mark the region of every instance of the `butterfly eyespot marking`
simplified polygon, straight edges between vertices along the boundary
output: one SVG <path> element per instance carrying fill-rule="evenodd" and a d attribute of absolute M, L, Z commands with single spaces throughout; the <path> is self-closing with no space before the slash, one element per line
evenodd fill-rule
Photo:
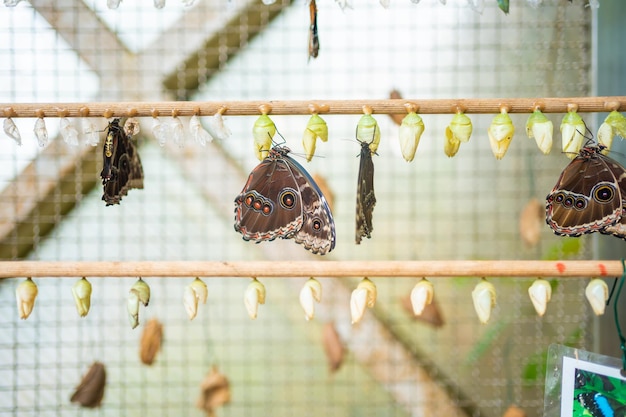
<path fill-rule="evenodd" d="M 563 206 L 568 208 L 573 206 L 575 201 L 575 200 L 573 197 L 569 196 L 565 198 L 563 202 Z"/>
<path fill-rule="evenodd" d="M 563 194 L 564 193 L 559 193 L 555 196 L 554 197 L 554 201 L 557 203 L 562 203 L 565 198 Z"/>
<path fill-rule="evenodd" d="M 576 209 L 583 210 L 587 205 L 587 201 L 583 198 L 577 198 L 574 205 Z"/>
<path fill-rule="evenodd" d="M 604 184 L 600 184 L 595 186 L 592 194 L 594 199 L 600 203 L 607 203 L 613 200 L 615 193 L 614 187 L 610 185 Z"/>
<path fill-rule="evenodd" d="M 322 227 L 322 223 L 320 219 L 316 218 L 317 219 L 313 219 L 312 224 L 312 226 L 313 230 L 317 231 L 321 230 Z"/>
<path fill-rule="evenodd" d="M 286 209 L 293 209 L 296 203 L 296 195 L 294 190 L 289 188 L 284 190 L 279 194 L 279 201 L 282 207 Z"/>
<path fill-rule="evenodd" d="M 261 210 L 263 214 L 268 215 L 272 212 L 272 206 L 269 204 L 267 203 L 263 205 Z"/>
<path fill-rule="evenodd" d="M 254 201 L 255 200 L 253 195 L 251 194 L 245 195 L 244 202 L 247 207 L 251 207 Z"/>

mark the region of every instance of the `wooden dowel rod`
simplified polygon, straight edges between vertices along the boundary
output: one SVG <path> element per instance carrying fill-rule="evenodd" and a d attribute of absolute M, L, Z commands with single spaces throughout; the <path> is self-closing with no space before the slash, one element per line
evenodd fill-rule
<path fill-rule="evenodd" d="M 363 114 L 363 106 L 369 106 L 375 114 L 406 114 L 406 103 L 414 104 L 420 114 L 451 114 L 461 111 L 468 113 L 497 114 L 503 106 L 511 113 L 531 113 L 536 107 L 547 113 L 566 113 L 570 107 L 577 107 L 577 112 L 604 112 L 613 110 L 626 111 L 626 96 L 606 96 L 602 97 L 535 98 L 508 98 L 428 99 L 335 100 L 232 101 L 134 102 L 53 103 L 0 103 L 1 117 L 79 117 L 83 116 L 100 117 L 124 117 L 132 115 L 136 117 L 167 116 L 174 114 L 179 116 L 210 115 L 220 111 L 227 115 L 259 115 L 261 106 L 265 105 L 271 115 L 306 115 L 311 113 L 313 109 L 321 114 Z"/>
<path fill-rule="evenodd" d="M 146 277 L 307 277 L 409 277 L 578 277 L 622 276 L 622 262 L 613 260 L 539 261 L 501 260 L 499 261 L 276 261 L 249 261 L 225 262 L 191 261 L 89 262 L 7 261 L 0 262 L 0 278 L 15 277 L 133 277 L 139 276 Z"/>

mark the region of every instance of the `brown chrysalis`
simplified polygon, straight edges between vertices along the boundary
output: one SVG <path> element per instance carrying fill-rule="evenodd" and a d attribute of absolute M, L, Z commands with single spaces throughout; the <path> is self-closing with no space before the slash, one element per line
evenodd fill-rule
<path fill-rule="evenodd" d="M 230 385 L 227 377 L 219 372 L 215 366 L 213 366 L 210 372 L 204 378 L 200 385 L 200 390 L 201 392 L 196 404 L 197 408 L 206 411 L 208 415 L 214 415 L 215 410 L 219 407 L 229 403 L 231 398 Z"/>
<path fill-rule="evenodd" d="M 69 400 L 73 403 L 77 403 L 86 408 L 95 408 L 100 406 L 103 398 L 106 381 L 106 373 L 104 365 L 100 362 L 94 362 L 82 379 L 80 383 L 76 388 L 74 393 Z"/>
<path fill-rule="evenodd" d="M 356 230 L 355 241 L 359 245 L 363 237 L 370 238 L 373 230 L 372 221 L 373 210 L 376 202 L 374 190 L 374 167 L 372 158 L 372 154 L 369 143 L 360 141 L 361 145 L 360 162 L 358 174 L 356 208 Z"/>
<path fill-rule="evenodd" d="M 145 325 L 140 342 L 140 356 L 141 362 L 147 365 L 152 365 L 158 352 L 160 351 L 162 341 L 163 325 L 156 319 L 152 317 Z"/>
<path fill-rule="evenodd" d="M 345 349 L 342 342 L 333 322 L 329 322 L 324 325 L 322 333 L 323 344 L 330 372 L 335 373 L 341 366 L 343 362 L 345 354 Z"/>
<path fill-rule="evenodd" d="M 120 119 L 114 119 L 108 126 L 105 141 L 103 148 L 103 168 L 100 175 L 102 180 L 104 192 L 102 198 L 107 205 L 119 204 L 123 196 L 127 194 L 130 189 L 143 189 L 143 169 L 139 155 L 130 137 L 125 132 L 119 123 Z"/>
<path fill-rule="evenodd" d="M 309 59 L 318 57 L 320 45 L 319 40 L 317 22 L 317 11 L 316 0 L 310 0 L 309 6 L 310 10 L 310 18 L 309 41 Z"/>

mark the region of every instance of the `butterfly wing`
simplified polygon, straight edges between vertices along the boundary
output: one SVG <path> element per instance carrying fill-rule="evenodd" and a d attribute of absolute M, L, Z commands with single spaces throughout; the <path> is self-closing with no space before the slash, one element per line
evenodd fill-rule
<path fill-rule="evenodd" d="M 127 195 L 128 191 L 134 188 L 139 189 L 143 189 L 143 170 L 140 158 L 136 148 L 129 136 L 127 136 L 119 125 L 119 119 L 116 119 L 109 124 L 107 135 L 103 151 L 103 168 L 101 175 L 104 192 L 102 198 L 107 205 L 119 204 L 123 196 Z"/>
<path fill-rule="evenodd" d="M 622 195 L 616 174 L 621 166 L 616 162 L 599 153 L 599 148 L 593 147 L 587 147 L 582 149 L 578 156 L 565 168 L 555 186 L 547 197 L 546 204 L 546 221 L 556 234 L 568 236 L 579 236 L 583 234 L 601 231 L 616 224 L 621 218 L 623 211 Z"/>
<path fill-rule="evenodd" d="M 252 170 L 242 191 L 235 199 L 235 230 L 242 234 L 244 240 L 251 240 L 257 242 L 274 240 L 279 237 L 284 239 L 293 237 L 302 226 L 304 219 L 302 213 L 302 201 L 297 183 L 291 167 L 273 148 L 267 157 Z"/>
<path fill-rule="evenodd" d="M 621 196 L 622 206 L 622 216 L 615 224 L 608 226 L 599 231 L 604 234 L 611 234 L 615 236 L 626 240 L 626 169 L 616 161 L 608 157 L 603 156 L 608 168 L 612 171 L 616 179 Z"/>
<path fill-rule="evenodd" d="M 334 220 L 328 203 L 319 187 L 314 180 L 300 164 L 285 154 L 285 161 L 289 164 L 292 169 L 292 173 L 297 183 L 302 201 L 303 223 L 301 229 L 295 234 L 295 241 L 302 245 L 313 253 L 323 255 L 334 249 L 336 237 Z"/>
<path fill-rule="evenodd" d="M 374 168 L 371 151 L 367 142 L 361 142 L 360 162 L 358 175 L 356 207 L 356 243 L 360 244 L 362 237 L 370 238 L 373 230 L 372 221 L 373 210 L 376 202 L 373 179 L 374 177 Z"/>
<path fill-rule="evenodd" d="M 289 149 L 281 147 L 273 147 L 269 154 L 251 173 L 242 191 L 235 200 L 235 230 L 243 235 L 243 239 L 258 242 L 280 238 L 292 238 L 311 252 L 322 255 L 333 249 L 335 244 L 335 226 L 329 206 L 316 183 L 301 165 L 287 155 Z"/>

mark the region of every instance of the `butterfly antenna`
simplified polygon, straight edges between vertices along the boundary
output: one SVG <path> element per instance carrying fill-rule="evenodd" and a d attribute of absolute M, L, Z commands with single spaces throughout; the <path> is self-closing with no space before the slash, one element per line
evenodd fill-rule
<path fill-rule="evenodd" d="M 578 132 L 586 139 L 585 146 L 595 143 L 594 138 L 594 136 L 592 132 L 587 125 L 583 119 L 583 123 L 585 127 L 585 132 Z"/>
<path fill-rule="evenodd" d="M 286 143 L 286 140 L 282 134 L 276 128 L 276 133 L 282 140 L 283 141 L 279 143 L 275 141 L 274 140 L 272 137 L 272 141 L 273 145 L 282 145 Z M 269 136 L 269 133 L 268 134 Z"/>

